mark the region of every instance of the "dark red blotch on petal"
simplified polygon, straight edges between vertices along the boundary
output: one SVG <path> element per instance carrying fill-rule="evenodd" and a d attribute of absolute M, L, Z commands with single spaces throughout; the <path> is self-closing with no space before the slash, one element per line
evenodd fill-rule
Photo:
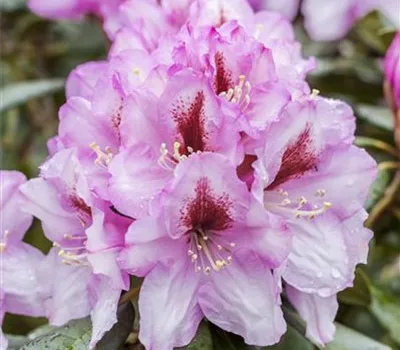
<path fill-rule="evenodd" d="M 290 144 L 283 154 L 281 166 L 274 180 L 266 189 L 269 190 L 273 189 L 291 179 L 300 177 L 306 172 L 316 167 L 318 157 L 312 145 L 311 130 L 309 126 L 299 135 L 295 142 Z"/>
<path fill-rule="evenodd" d="M 69 202 L 72 208 L 77 214 L 79 218 L 83 223 L 88 224 L 91 222 L 92 216 L 92 212 L 90 207 L 86 204 L 84 200 L 75 194 L 69 196 Z"/>
<path fill-rule="evenodd" d="M 215 61 L 216 71 L 214 79 L 214 86 L 216 94 L 218 95 L 222 92 L 226 92 L 231 88 L 233 88 L 232 74 L 226 67 L 225 60 L 224 56 L 222 52 L 217 52 L 215 55 L 214 59 Z"/>
<path fill-rule="evenodd" d="M 222 231 L 228 229 L 231 225 L 232 221 L 230 210 L 232 203 L 227 193 L 219 196 L 215 194 L 210 186 L 210 182 L 207 177 L 203 177 L 198 180 L 195 189 L 195 198 L 188 200 L 186 205 L 182 212 L 182 224 L 192 230 L 201 229 L 205 231 L 211 230 L 216 231 Z"/>
<path fill-rule="evenodd" d="M 196 93 L 196 95 L 192 103 L 187 108 L 184 101 L 180 100 L 179 104 L 172 109 L 172 119 L 176 122 L 178 131 L 180 135 L 182 144 L 180 150 L 180 154 L 189 155 L 188 147 L 192 148 L 194 152 L 200 151 L 204 151 L 206 146 L 205 141 L 207 138 L 207 133 L 205 129 L 205 112 L 204 110 L 205 98 L 203 90 Z"/>

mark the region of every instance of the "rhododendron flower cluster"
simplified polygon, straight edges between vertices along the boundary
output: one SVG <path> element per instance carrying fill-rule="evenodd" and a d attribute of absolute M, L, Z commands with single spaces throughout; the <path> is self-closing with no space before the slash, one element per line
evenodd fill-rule
<path fill-rule="evenodd" d="M 119 24 L 107 61 L 82 64 L 71 73 L 66 84 L 67 101 L 60 111 L 58 135 L 49 141 L 49 157 L 40 168 L 39 176 L 26 182 L 20 174 L 6 172 L 2 181 L 2 216 L 2 258 L 14 259 L 10 266 L 19 270 L 11 275 L 21 283 L 33 283 L 23 288 L 27 295 L 15 294 L 13 282 L 6 279 L 1 290 L 5 311 L 47 316 L 52 324 L 61 325 L 69 320 L 90 315 L 93 323 L 92 348 L 116 321 L 116 310 L 121 292 L 129 289 L 129 275 L 144 277 L 139 299 L 140 325 L 139 339 L 147 349 L 163 350 L 187 345 L 194 336 L 201 320 L 205 318 L 224 329 L 242 336 L 247 344 L 262 346 L 276 344 L 287 329 L 281 307 L 281 293 L 285 294 L 307 324 L 307 336 L 317 344 L 324 344 L 332 340 L 335 328 L 333 323 L 338 307 L 335 294 L 353 284 L 355 266 L 366 261 L 371 232 L 362 226 L 367 214 L 363 208 L 369 187 L 376 174 L 376 164 L 367 153 L 353 145 L 355 121 L 351 108 L 343 102 L 322 97 L 305 82 L 306 74 L 314 68 L 314 59 L 303 59 L 290 22 L 276 12 L 261 11 L 255 13 L 246 1 L 163 1 L 161 5 L 154 1 L 124 1 L 115 18 Z M 20 241 L 31 220 L 30 214 L 42 221 L 43 231 L 54 247 L 46 257 Z M 37 277 L 21 281 L 28 272 Z M 21 264 L 29 259 L 29 267 Z"/>

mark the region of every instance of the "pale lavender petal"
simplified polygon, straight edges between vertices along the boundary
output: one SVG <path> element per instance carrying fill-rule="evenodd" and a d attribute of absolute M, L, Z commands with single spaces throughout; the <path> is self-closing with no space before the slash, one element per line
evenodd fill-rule
<path fill-rule="evenodd" d="M 196 292 L 199 281 L 199 275 L 195 273 L 189 264 L 176 263 L 169 266 L 162 264 L 157 265 L 151 273 L 146 278 L 142 286 L 139 301 L 139 308 L 141 313 L 139 339 L 148 350 L 169 350 L 176 347 L 186 346 L 192 339 L 196 333 L 199 324 L 203 317 L 203 315 L 197 303 Z"/>
<path fill-rule="evenodd" d="M 116 288 L 110 280 L 105 277 L 101 277 L 92 281 L 90 287 L 92 300 L 96 301 L 90 314 L 93 328 L 90 344 L 91 349 L 95 348 L 96 343 L 103 337 L 104 333 L 111 329 L 111 328 L 117 321 L 117 315 L 116 313 L 121 292 L 121 288 Z"/>
<path fill-rule="evenodd" d="M 109 187 L 110 199 L 119 211 L 134 218 L 140 218 L 149 214 L 151 201 L 155 198 L 162 189 L 170 176 L 170 173 L 158 164 L 158 158 L 160 158 L 160 153 L 156 154 L 151 148 L 144 144 L 138 144 L 119 153 L 110 164 L 109 169 L 111 176 Z"/>
<path fill-rule="evenodd" d="M 26 231 L 32 223 L 32 215 L 27 213 L 23 209 L 24 204 L 23 197 L 18 188 L 26 182 L 26 178 L 22 173 L 15 171 L 0 171 L 0 188 L 1 192 L 0 207 L 1 214 L 0 233 L 0 241 L 2 249 L 8 245 L 19 242 L 23 237 Z"/>
<path fill-rule="evenodd" d="M 94 88 L 99 78 L 106 73 L 107 69 L 107 62 L 98 61 L 100 62 L 90 62 L 82 64 L 75 68 L 69 75 L 66 82 L 66 94 L 67 98 L 74 96 L 82 97 L 88 100 L 92 98 L 94 92 Z"/>
<path fill-rule="evenodd" d="M 1 254 L 1 265 L 2 283 L 1 288 L 6 294 L 6 303 L 5 307 L 6 311 L 17 314 L 35 316 L 45 316 L 45 310 L 44 306 L 45 296 L 42 295 L 42 289 L 41 281 L 38 275 L 38 271 L 44 259 L 44 255 L 37 249 L 25 243 L 19 243 L 21 244 L 8 246 Z"/>
<path fill-rule="evenodd" d="M 368 243 L 371 237 L 370 231 L 363 228 L 363 221 L 365 217 L 361 211 L 343 222 L 329 211 L 311 221 L 304 218 L 294 219 L 288 224 L 294 233 L 292 250 L 288 258 L 287 266 L 282 277 L 291 285 L 301 291 L 308 293 L 315 293 L 322 297 L 328 297 L 352 285 L 354 277 L 355 266 L 360 262 L 364 262 L 368 248 Z"/>
<path fill-rule="evenodd" d="M 51 324 L 56 326 L 60 326 L 73 319 L 82 318 L 89 315 L 91 308 L 88 290 L 88 284 L 92 274 L 90 269 L 84 265 L 80 266 L 73 266 L 62 263 L 62 258 L 58 255 L 57 249 L 53 248 L 49 253 L 47 257 L 43 262 L 38 272 L 39 278 L 42 285 L 44 295 L 46 295 L 45 303 L 47 316 Z"/>
<path fill-rule="evenodd" d="M 255 254 L 243 253 L 234 257 L 232 264 L 220 271 L 211 274 L 209 282 L 202 286 L 199 291 L 199 303 L 204 314 L 210 321 L 225 330 L 242 336 L 247 344 L 252 345 L 265 346 L 277 343 L 286 330 L 286 324 L 276 296 L 278 286 L 274 284 L 274 279 L 271 272 Z"/>
<path fill-rule="evenodd" d="M 290 285 L 286 285 L 286 293 L 290 301 L 299 313 L 302 318 L 306 321 L 307 327 L 306 336 L 313 341 L 313 342 L 322 346 L 333 340 L 335 329 L 334 320 L 339 307 L 336 295 L 324 298 L 321 297 L 316 294 L 309 294 L 299 291 Z"/>

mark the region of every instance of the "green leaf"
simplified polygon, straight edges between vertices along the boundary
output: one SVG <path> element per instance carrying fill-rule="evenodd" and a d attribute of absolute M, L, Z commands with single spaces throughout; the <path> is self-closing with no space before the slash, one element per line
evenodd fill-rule
<path fill-rule="evenodd" d="M 5 334 L 6 339 L 7 337 L 8 343 L 8 350 L 20 349 L 28 340 L 28 338 L 24 336 L 8 334 Z"/>
<path fill-rule="evenodd" d="M 62 90 L 64 85 L 64 79 L 58 79 L 53 79 L 30 81 L 23 82 L 11 84 L 7 86 L 0 90 L 1 101 L 0 108 L 0 112 L 23 103 L 33 98 L 35 98 Z"/>
<path fill-rule="evenodd" d="M 385 191 L 389 184 L 392 177 L 392 173 L 389 169 L 385 169 L 383 170 L 379 170 L 376 178 L 370 189 L 367 201 L 365 206 L 367 210 L 371 210 L 374 206 L 384 194 Z"/>
<path fill-rule="evenodd" d="M 339 293 L 338 296 L 340 302 L 350 305 L 354 305 L 364 307 L 369 307 L 372 299 L 369 287 L 370 283 L 367 274 L 359 268 L 357 268 L 353 287 L 347 289 Z"/>
<path fill-rule="evenodd" d="M 26 0 L 1 0 L 0 3 L 0 9 L 1 11 L 10 12 L 22 9 L 25 5 Z"/>
<path fill-rule="evenodd" d="M 89 317 L 86 318 L 72 321 L 67 324 L 33 340 L 21 348 L 21 350 L 40 350 L 44 349 L 61 350 L 87 350 L 91 335 L 91 322 Z"/>
<path fill-rule="evenodd" d="M 248 348 L 241 337 L 231 333 L 227 332 L 216 326 L 210 323 L 210 328 L 212 336 L 212 343 L 213 345 L 212 350 L 247 350 Z"/>
<path fill-rule="evenodd" d="M 387 328 L 392 338 L 400 345 L 400 305 L 398 301 L 393 297 L 378 290 L 374 288 L 372 289 L 373 297 L 373 301 L 371 307 L 371 311 L 381 324 L 386 328 Z"/>
<path fill-rule="evenodd" d="M 325 350 L 391 350 L 389 347 L 370 338 L 364 335 L 342 325 L 336 323 L 336 332 L 334 340 L 330 343 L 326 345 Z"/>
<path fill-rule="evenodd" d="M 128 302 L 121 305 L 119 305 L 117 313 L 117 323 L 105 334 L 101 340 L 96 346 L 96 350 L 102 350 L 119 349 L 123 345 L 125 341 L 128 337 L 132 330 L 135 317 L 135 312 L 132 303 Z"/>
<path fill-rule="evenodd" d="M 370 47 L 383 54 L 386 52 L 387 46 L 382 34 L 386 26 L 385 19 L 378 11 L 373 11 L 367 15 L 357 22 L 354 28 L 355 31 L 362 41 Z"/>
<path fill-rule="evenodd" d="M 40 336 L 37 337 L 22 347 L 21 350 L 41 350 L 45 349 L 58 350 L 87 350 L 91 338 L 92 330 L 91 319 L 88 317 L 83 319 L 71 321 L 62 327 L 53 329 Z M 117 314 L 118 322 L 113 326 L 111 330 L 106 333 L 101 341 L 96 345 L 96 350 L 117 350 L 126 340 L 133 327 L 134 315 L 133 307 L 131 303 L 127 303 L 119 306 Z"/>
<path fill-rule="evenodd" d="M 291 349 L 302 350 L 313 350 L 314 346 L 309 340 L 296 331 L 293 327 L 289 326 L 287 331 L 278 344 L 272 346 L 259 348 L 262 350 L 287 350 Z M 249 350 L 253 350 L 250 347 Z"/>
<path fill-rule="evenodd" d="M 389 131 L 393 131 L 394 126 L 393 117 L 391 112 L 388 107 L 383 107 L 365 104 L 359 104 L 356 108 L 357 116 L 362 119 L 372 124 L 381 128 Z"/>
<path fill-rule="evenodd" d="M 209 350 L 213 349 L 211 332 L 206 322 L 202 322 L 193 341 L 187 346 L 183 348 L 179 349 L 186 350 Z"/>

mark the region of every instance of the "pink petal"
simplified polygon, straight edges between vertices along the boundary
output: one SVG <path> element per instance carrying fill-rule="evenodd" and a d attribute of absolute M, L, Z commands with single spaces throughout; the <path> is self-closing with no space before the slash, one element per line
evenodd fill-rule
<path fill-rule="evenodd" d="M 106 73 L 107 66 L 107 62 L 98 61 L 100 62 L 90 62 L 82 64 L 75 68 L 69 75 L 66 82 L 66 94 L 67 98 L 74 96 L 82 97 L 90 101 L 93 95 L 94 88 L 98 80 L 102 75 Z"/>
<path fill-rule="evenodd" d="M 119 211 L 134 218 L 139 218 L 149 214 L 151 201 L 155 198 L 162 189 L 171 174 L 158 164 L 158 158 L 160 158 L 160 154 L 155 154 L 151 148 L 143 144 L 138 144 L 119 153 L 110 164 L 109 169 L 111 176 L 109 187 L 110 199 Z"/>
<path fill-rule="evenodd" d="M 321 297 L 328 297 L 353 284 L 355 265 L 364 261 L 368 246 L 368 242 L 371 236 L 368 230 L 362 228 L 364 216 L 357 213 L 347 222 L 342 222 L 332 213 L 328 212 L 310 221 L 304 218 L 294 219 L 288 224 L 295 234 L 293 238 L 293 247 L 288 259 L 287 267 L 283 273 L 283 278 L 291 285 L 301 291 L 308 293 L 316 293 Z"/>
<path fill-rule="evenodd" d="M 88 283 L 91 276 L 91 270 L 84 266 L 73 266 L 62 263 L 62 259 L 58 254 L 57 249 L 53 248 L 49 253 L 47 257 L 43 262 L 38 272 L 40 281 L 47 296 L 45 303 L 46 307 L 47 315 L 51 324 L 56 326 L 60 326 L 73 319 L 83 318 L 89 314 L 91 309 L 88 291 Z M 52 276 L 51 280 L 48 276 Z"/>
<path fill-rule="evenodd" d="M 253 254 L 243 253 L 239 258 L 239 254 L 234 258 L 233 263 L 222 270 L 211 274 L 209 281 L 199 289 L 199 303 L 204 314 L 210 321 L 225 330 L 241 335 L 247 344 L 252 345 L 265 346 L 277 343 L 286 330 L 286 324 L 276 296 L 276 290 L 278 286 L 274 284 L 272 273 L 265 267 L 262 261 Z"/>
<path fill-rule="evenodd" d="M 306 321 L 307 327 L 306 336 L 313 341 L 313 342 L 322 346 L 333 340 L 335 329 L 334 320 L 339 306 L 335 295 L 325 298 L 320 297 L 316 294 L 309 294 L 299 291 L 290 285 L 286 285 L 286 292 L 290 301 L 297 310 L 302 318 Z"/>
<path fill-rule="evenodd" d="M 195 334 L 203 315 L 197 303 L 196 292 L 199 281 L 199 276 L 193 272 L 192 266 L 175 263 L 175 264 L 168 266 L 161 264 L 157 265 L 151 273 L 146 277 L 142 287 L 139 299 L 139 307 L 141 314 L 139 339 L 148 350 L 169 350 L 175 347 L 180 347 L 185 346 L 191 341 Z"/>
<path fill-rule="evenodd" d="M 91 312 L 91 317 L 93 329 L 90 344 L 90 349 L 94 348 L 96 344 L 103 336 L 117 321 L 117 317 L 116 313 L 121 292 L 121 289 L 114 287 L 110 280 L 104 277 L 94 280 L 91 284 L 91 291 L 92 293 L 91 298 L 95 300 L 95 303 Z"/>
<path fill-rule="evenodd" d="M 19 243 L 21 244 L 8 246 L 1 255 L 1 266 L 2 280 L 1 289 L 6 295 L 6 303 L 5 307 L 6 311 L 17 314 L 33 316 L 45 316 L 44 298 L 41 292 L 41 282 L 38 276 L 38 270 L 40 265 L 44 259 L 44 255 L 37 249 L 25 243 Z"/>
<path fill-rule="evenodd" d="M 18 188 L 26 182 L 26 178 L 22 173 L 15 171 L 0 171 L 1 196 L 0 203 L 1 218 L 0 229 L 0 239 L 2 244 L 6 246 L 21 241 L 26 231 L 32 223 L 32 215 L 31 215 L 22 210 L 24 205 L 23 197 Z"/>

